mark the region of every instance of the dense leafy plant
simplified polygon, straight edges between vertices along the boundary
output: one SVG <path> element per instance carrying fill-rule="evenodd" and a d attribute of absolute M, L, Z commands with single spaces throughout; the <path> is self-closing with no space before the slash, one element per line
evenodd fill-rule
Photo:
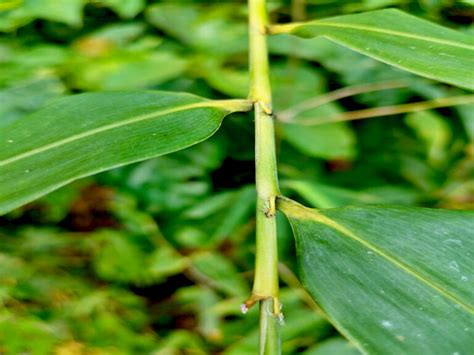
<path fill-rule="evenodd" d="M 174 91 L 190 85 L 177 80 L 165 91 L 115 91 L 80 94 L 60 99 L 24 118 L 17 111 L 30 102 L 20 101 L 25 94 L 5 90 L 7 119 L 0 126 L 0 213 L 14 221 L 17 208 L 78 179 L 121 166 L 181 150 L 210 138 L 219 128 L 228 114 L 253 111 L 255 124 L 256 203 L 252 186 L 206 196 L 208 171 L 222 162 L 222 150 L 228 149 L 238 156 L 246 123 L 232 121 L 233 126 L 215 145 L 199 144 L 199 150 L 181 152 L 182 166 L 163 158 L 103 176 L 108 181 L 130 180 L 128 189 L 154 198 L 142 197 L 144 208 L 174 221 L 165 225 L 177 238 L 170 244 L 149 214 L 143 213 L 127 193 L 114 200 L 113 220 L 124 224 L 123 230 L 105 229 L 78 243 L 73 236 L 46 229 L 47 239 L 26 229 L 19 232 L 20 244 L 5 235 L 4 251 L 17 250 L 18 257 L 0 254 L 2 280 L 14 280 L 13 287 L 5 281 L 4 302 L 21 299 L 34 301 L 43 320 L 54 319 L 54 311 L 41 312 L 45 294 L 61 299 L 75 298 L 68 289 L 85 296 L 67 305 L 67 317 L 73 320 L 89 317 L 96 319 L 92 331 L 76 326 L 76 333 L 100 348 L 100 336 L 110 334 L 118 339 L 114 346 L 138 352 L 154 351 L 152 334 L 131 335 L 145 324 L 143 301 L 118 287 L 122 282 L 148 286 L 181 272 L 214 285 L 215 289 L 238 302 L 249 289 L 234 265 L 217 252 L 204 249 L 188 256 L 176 250 L 175 243 L 191 249 L 215 244 L 231 233 L 237 246 L 247 231 L 242 225 L 256 204 L 256 260 L 253 290 L 242 306 L 243 312 L 260 302 L 260 354 L 280 353 L 281 302 L 285 304 L 288 325 L 307 314 L 285 291 L 280 296 L 277 239 L 277 224 L 285 232 L 285 223 L 277 220 L 277 209 L 286 214 L 294 232 L 302 282 L 318 305 L 306 300 L 323 316 L 309 317 L 300 329 L 328 332 L 327 318 L 357 349 L 369 353 L 468 353 L 472 345 L 472 262 L 474 213 L 409 207 L 363 206 L 388 201 L 405 202 L 414 196 L 401 190 L 382 193 L 357 193 L 308 180 L 321 174 L 302 160 L 291 166 L 288 160 L 299 159 L 292 149 L 320 159 L 353 158 L 353 135 L 343 121 L 382 115 L 412 112 L 406 121 L 428 146 L 428 161 L 441 170 L 447 146 L 443 119 L 419 110 L 473 103 L 474 97 L 454 88 L 473 89 L 474 40 L 468 36 L 391 8 L 290 24 L 270 25 L 264 0 L 250 0 L 248 34 L 239 19 L 246 11 L 241 4 L 214 5 L 209 15 L 197 4 L 155 4 L 146 9 L 148 21 L 196 51 L 192 58 L 182 58 L 173 44 L 150 56 L 159 39 L 145 36 L 134 44 L 128 40 L 140 38 L 145 29 L 138 23 L 128 23 L 120 27 L 109 27 L 77 40 L 74 46 L 79 55 L 70 57 L 55 46 L 38 46 L 29 57 L 5 63 L 17 78 L 28 77 L 39 66 L 56 68 L 70 60 L 67 76 L 72 88 L 85 90 L 130 89 L 166 82 L 197 66 L 210 87 L 235 99 L 210 99 Z M 455 86 L 439 88 L 400 71 L 389 74 L 393 80 L 349 87 L 324 95 L 323 77 L 309 65 L 299 63 L 290 78 L 287 68 L 277 65 L 270 72 L 268 53 L 318 61 L 340 75 L 347 84 L 361 84 L 353 73 L 365 58 L 318 39 L 301 40 L 319 36 L 404 71 Z M 428 101 L 398 105 L 399 97 L 389 97 L 387 107 L 342 113 L 333 100 L 360 93 L 406 87 L 411 82 L 417 95 L 429 97 Z M 82 1 L 72 1 L 64 9 L 8 4 L 0 28 L 7 30 L 22 26 L 37 17 L 78 25 Z M 196 310 L 203 332 L 211 340 L 219 318 L 231 314 L 228 304 L 211 310 L 218 296 L 208 288 L 187 288 L 176 297 Z M 44 327 L 28 317 L 5 313 L 0 324 L 0 344 L 6 343 L 14 323 L 26 338 L 31 332 L 38 340 L 37 353 L 47 352 L 53 341 L 48 335 L 61 329 Z M 277 175 L 275 121 L 287 143 L 280 156 L 287 171 L 280 187 L 289 193 L 296 193 L 319 208 L 358 204 L 362 206 L 312 210 L 282 196 Z M 85 280 L 80 284 L 68 274 L 55 275 L 60 291 L 48 277 L 28 281 L 32 273 L 50 271 L 42 260 L 53 250 L 58 257 L 53 267 L 67 267 Z M 22 88 L 27 94 L 33 85 L 41 85 L 40 105 L 62 90 L 61 83 L 48 73 Z M 183 332 L 171 335 L 157 350 L 180 349 L 182 344 L 204 352 L 200 339 Z M 135 16 L 145 6 L 141 1 L 101 2 L 125 18 Z M 118 285 L 97 291 L 77 265 L 91 264 L 98 278 L 114 282 Z M 243 68 L 227 66 L 233 57 L 243 55 L 249 46 L 249 78 Z M 386 75 L 388 68 L 370 60 L 371 68 L 361 77 Z M 52 197 L 54 207 L 76 191 L 65 189 Z M 228 347 L 227 353 L 253 352 L 244 343 Z M 11 353 L 22 352 L 24 344 L 12 342 L 5 348 Z M 297 283 L 292 274 L 281 265 L 280 270 L 289 283 Z M 467 112 L 460 115 L 469 135 L 471 126 Z M 165 169 L 155 182 L 149 176 L 158 169 Z M 81 346 L 71 341 L 62 347 L 71 350 Z M 244 328 L 246 323 L 236 323 L 228 333 Z M 6 49 L 23 55 L 21 46 Z M 415 162 L 406 162 L 407 169 L 418 169 Z M 335 347 L 354 352 L 342 342 Z M 332 52 L 343 61 L 333 64 Z M 376 140 L 368 130 L 364 139 Z M 50 220 L 62 220 L 51 212 Z M 72 255 L 60 255 L 62 247 Z M 207 226 L 219 222 L 217 230 Z M 14 76 L 4 76 L 6 84 Z M 272 95 L 270 78 L 276 89 Z M 172 220 L 178 211 L 182 218 Z M 286 345 L 288 352 L 298 350 Z"/>

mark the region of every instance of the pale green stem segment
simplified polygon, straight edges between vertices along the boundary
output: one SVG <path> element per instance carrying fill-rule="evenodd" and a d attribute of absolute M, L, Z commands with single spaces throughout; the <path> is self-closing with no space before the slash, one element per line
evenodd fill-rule
<path fill-rule="evenodd" d="M 271 92 L 269 78 L 268 55 L 265 31 L 267 22 L 265 0 L 249 0 L 250 70 L 251 77 L 250 92 L 250 98 L 255 104 L 255 129 L 256 141 L 255 145 L 257 204 L 257 237 L 256 265 L 253 295 L 246 305 L 250 306 L 257 301 L 268 298 L 274 299 L 276 313 L 280 312 L 277 302 L 278 296 L 278 269 L 275 214 L 275 203 L 276 197 L 279 193 L 276 166 L 274 129 L 274 120 L 271 114 Z"/>
<path fill-rule="evenodd" d="M 280 339 L 277 320 L 280 316 L 280 312 L 278 280 L 278 260 L 275 211 L 276 198 L 279 194 L 276 162 L 274 120 L 272 114 L 272 104 L 266 34 L 268 20 L 265 0 L 249 0 L 250 79 L 250 88 L 249 99 L 254 102 L 255 110 L 255 135 L 256 187 L 257 191 L 256 230 L 256 259 L 255 276 L 252 295 L 245 303 L 245 307 L 249 307 L 259 301 L 261 309 L 260 354 L 272 355 L 280 353 Z"/>
<path fill-rule="evenodd" d="M 269 76 L 269 69 L 268 54 L 266 34 L 268 22 L 265 0 L 249 0 L 249 40 L 250 46 L 249 50 L 250 78 L 250 99 L 262 106 L 267 114 L 271 114 L 271 90 Z"/>
<path fill-rule="evenodd" d="M 280 326 L 282 322 L 281 316 L 274 314 L 273 310 L 274 308 L 274 303 L 272 299 L 266 299 L 261 301 L 260 310 L 260 348 L 259 350 L 260 354 L 281 354 L 280 330 Z"/>

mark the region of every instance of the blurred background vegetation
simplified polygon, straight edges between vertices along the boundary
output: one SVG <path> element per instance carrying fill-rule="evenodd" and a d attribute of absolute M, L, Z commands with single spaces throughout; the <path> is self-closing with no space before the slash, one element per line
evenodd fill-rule
<path fill-rule="evenodd" d="M 226 119 L 221 130 L 210 140 L 180 152 L 107 172 L 75 183 L 0 218 L 0 354 L 255 354 L 257 345 L 257 309 L 244 316 L 238 310 L 250 291 L 254 256 L 254 182 L 253 123 L 251 115 L 236 114 Z M 244 1 L 49 0 L 0 0 L 0 125 L 6 125 L 65 95 L 89 91 L 133 89 L 153 89 L 190 92 L 209 98 L 241 98 L 247 95 L 247 60 L 246 5 Z M 467 209 L 474 208 L 474 119 L 472 106 L 461 106 L 421 112 L 307 126 L 279 123 L 277 129 L 281 185 L 283 192 L 311 206 L 323 208 L 355 204 L 398 204 Z M 281 36 L 271 38 L 272 80 L 277 117 L 292 114 L 295 121 L 337 119 L 344 112 L 464 94 L 462 90 L 413 76 L 321 39 L 309 41 Z M 315 355 L 357 353 L 319 313 L 318 308 L 298 284 L 292 235 L 284 218 L 279 216 L 279 243 L 282 295 L 286 324 L 283 328 L 283 349 L 286 354 L 303 353 Z M 310 19 L 390 7 L 395 7 L 466 33 L 474 16 L 471 0 L 271 0 L 269 5 L 273 22 Z M 349 97 L 313 108 L 295 111 L 295 106 L 328 91 L 379 81 L 397 87 Z"/>

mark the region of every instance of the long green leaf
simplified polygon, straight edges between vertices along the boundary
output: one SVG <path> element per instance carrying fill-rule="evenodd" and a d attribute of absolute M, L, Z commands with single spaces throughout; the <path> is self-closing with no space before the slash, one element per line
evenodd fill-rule
<path fill-rule="evenodd" d="M 126 164 L 173 152 L 195 144 L 211 136 L 219 127 L 223 118 L 231 112 L 249 110 L 251 104 L 245 100 L 212 101 L 188 94 L 145 91 L 141 92 L 113 92 L 91 93 L 74 96 L 63 99 L 27 117 L 0 128 L 0 214 L 5 213 L 76 179 Z"/>
<path fill-rule="evenodd" d="M 308 22 L 273 26 L 270 33 L 289 33 L 306 38 L 318 36 L 323 36 L 332 41 L 376 59 L 402 69 L 416 74 L 464 88 L 474 89 L 474 77 L 472 73 L 474 66 L 474 39 L 467 35 L 429 22 L 395 9 L 387 9 L 357 14 L 341 16 Z"/>
<path fill-rule="evenodd" d="M 301 276 L 304 285 L 342 333 L 361 349 L 371 354 L 467 354 L 471 352 L 474 344 L 473 288 L 474 212 L 397 207 L 355 207 L 339 208 L 320 211 L 309 209 L 287 199 L 279 199 L 279 208 L 288 216 L 295 234 Z"/>

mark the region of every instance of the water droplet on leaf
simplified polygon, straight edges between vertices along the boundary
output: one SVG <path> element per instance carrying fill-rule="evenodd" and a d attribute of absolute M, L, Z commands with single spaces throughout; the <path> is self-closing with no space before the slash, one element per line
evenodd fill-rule
<path fill-rule="evenodd" d="M 455 261 L 454 260 L 449 263 L 449 268 L 457 272 L 459 272 L 459 264 Z"/>

